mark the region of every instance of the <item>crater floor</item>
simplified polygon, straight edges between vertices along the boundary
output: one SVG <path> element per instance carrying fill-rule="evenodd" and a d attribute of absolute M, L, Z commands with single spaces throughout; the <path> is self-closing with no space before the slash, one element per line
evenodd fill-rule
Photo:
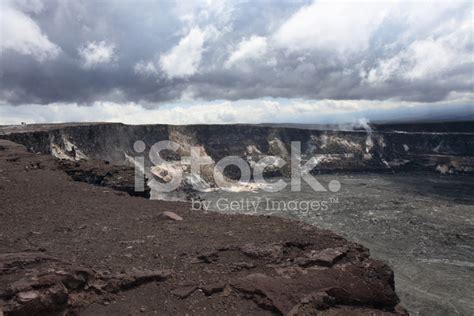
<path fill-rule="evenodd" d="M 229 193 L 209 194 L 205 197 L 211 202 L 211 209 L 226 212 L 223 208 L 232 200 L 241 201 L 261 199 L 260 209 L 256 212 L 251 208 L 246 213 L 269 214 L 298 219 L 338 233 L 353 241 L 361 243 L 369 248 L 373 256 L 390 264 L 394 270 L 398 293 L 404 306 L 414 315 L 472 315 L 474 308 L 473 300 L 474 284 L 474 177 L 467 175 L 445 176 L 432 173 L 358 173 L 334 175 L 330 174 L 315 176 L 327 188 L 330 180 L 338 180 L 341 184 L 341 190 L 336 193 L 326 192 L 316 193 L 308 187 L 303 186 L 303 192 L 292 192 L 288 191 L 276 193 Z M 270 201 L 302 201 L 313 200 L 326 201 L 328 205 L 327 210 L 311 211 L 306 213 L 299 211 L 267 209 L 266 198 Z"/>

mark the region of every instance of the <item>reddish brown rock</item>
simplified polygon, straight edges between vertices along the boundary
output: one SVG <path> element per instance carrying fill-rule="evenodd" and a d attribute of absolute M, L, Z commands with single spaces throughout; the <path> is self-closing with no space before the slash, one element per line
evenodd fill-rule
<path fill-rule="evenodd" d="M 373 306 L 375 308 L 385 308 L 390 311 L 398 303 L 398 299 L 391 284 L 388 280 L 393 277 L 391 270 L 385 265 L 374 266 L 373 273 L 369 273 L 364 267 L 352 265 L 340 266 L 331 269 L 319 270 L 307 270 L 303 273 L 297 274 L 291 278 L 283 277 L 273 277 L 262 274 L 254 274 L 238 279 L 232 280 L 231 285 L 235 291 L 253 299 L 257 304 L 261 303 L 263 297 L 266 308 L 274 309 L 285 315 L 296 308 L 298 304 L 307 304 L 311 303 L 314 309 L 325 309 L 332 304 Z"/>
<path fill-rule="evenodd" d="M 247 270 L 255 268 L 255 264 L 254 264 L 247 262 L 235 262 L 237 263 L 233 263 L 233 268 L 236 270 L 248 269 Z"/>
<path fill-rule="evenodd" d="M 392 271 L 381 262 L 370 259 L 368 250 L 333 233 L 313 227 L 301 228 L 301 224 L 283 218 L 202 213 L 191 210 L 189 204 L 176 202 L 150 201 L 139 197 L 119 196 L 110 189 L 71 180 L 51 157 L 28 153 L 24 147 L 0 140 L 0 166 L 2 181 L 0 192 L 2 196 L 0 231 L 0 297 L 6 314 L 77 314 L 85 315 L 136 314 L 142 307 L 146 307 L 146 314 L 174 315 L 194 314 L 203 315 L 288 313 L 294 309 L 300 315 L 309 315 L 322 312 L 353 314 L 368 312 L 379 314 L 401 314 L 394 288 Z M 172 212 L 187 219 L 179 222 L 157 219 L 157 210 Z M 313 258 L 333 264 L 322 267 L 314 262 L 307 266 L 299 264 L 299 258 Z M 198 284 L 202 292 L 186 295 L 196 288 L 181 289 L 189 284 Z M 24 166 L 40 162 L 42 168 L 25 171 Z M 326 249 L 346 249 L 343 256 Z M 179 289 L 184 298 L 171 294 Z M 39 296 L 31 295 L 30 291 L 36 291 Z M 113 178 L 120 179 L 119 171 Z M 67 229 L 84 226 L 84 229 Z"/>
<path fill-rule="evenodd" d="M 33 291 L 27 291 L 18 293 L 16 297 L 17 301 L 21 304 L 29 303 L 30 302 L 35 300 L 39 300 L 40 296 L 40 293 L 37 291 Z"/>
<path fill-rule="evenodd" d="M 227 284 L 228 283 L 223 282 L 220 282 L 216 283 L 208 284 L 200 286 L 201 291 L 202 290 L 205 295 L 209 296 L 213 294 L 218 293 L 223 291 Z"/>
<path fill-rule="evenodd" d="M 192 285 L 188 286 L 183 286 L 172 291 L 171 293 L 176 296 L 182 299 L 184 299 L 186 298 L 193 293 L 198 289 L 198 286 Z"/>
<path fill-rule="evenodd" d="M 343 257 L 348 250 L 344 248 L 328 248 L 319 252 L 311 253 L 306 257 L 302 258 L 298 258 L 297 261 L 300 266 L 307 267 L 314 265 L 329 267 L 336 263 L 336 261 Z"/>
<path fill-rule="evenodd" d="M 98 272 L 85 268 L 72 265 L 41 253 L 30 252 L 4 254 L 0 255 L 0 264 L 7 268 L 2 276 L 11 278 L 15 276 L 18 270 L 23 265 L 22 273 L 24 277 L 6 286 L 0 287 L 0 296 L 4 301 L 4 310 L 9 313 L 25 315 L 43 313 L 47 314 L 81 306 L 101 299 L 99 294 L 108 293 L 116 293 L 120 291 L 128 290 L 149 282 L 163 281 L 172 273 L 168 271 L 162 271 L 134 270 L 128 273 L 114 274 Z"/>
<path fill-rule="evenodd" d="M 239 249 L 246 255 L 251 258 L 258 259 L 279 259 L 282 255 L 282 249 L 281 245 L 259 245 L 251 243 L 252 244 L 246 244 Z"/>
<path fill-rule="evenodd" d="M 206 263 L 211 263 L 215 262 L 219 259 L 218 252 L 219 251 L 205 251 L 197 256 L 198 261 L 200 261 Z"/>

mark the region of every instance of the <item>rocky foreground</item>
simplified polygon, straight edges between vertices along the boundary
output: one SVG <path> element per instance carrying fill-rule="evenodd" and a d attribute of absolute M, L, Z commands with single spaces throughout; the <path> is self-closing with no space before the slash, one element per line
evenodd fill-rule
<path fill-rule="evenodd" d="M 23 146 L 7 141 L 0 141 L 0 314 L 14 315 L 51 314 L 112 315 L 142 314 L 179 315 L 245 314 L 274 315 L 404 315 L 404 311 L 395 292 L 393 271 L 387 265 L 370 257 L 367 249 L 332 233 L 301 223 L 279 218 L 192 212 L 187 203 L 154 201 L 128 195 L 126 190 L 120 191 L 76 181 L 77 171 L 66 173 L 63 165 L 50 156 L 29 153 Z"/>

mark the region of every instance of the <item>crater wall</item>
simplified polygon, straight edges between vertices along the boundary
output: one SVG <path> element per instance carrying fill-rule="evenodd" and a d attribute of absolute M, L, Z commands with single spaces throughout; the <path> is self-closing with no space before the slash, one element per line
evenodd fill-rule
<path fill-rule="evenodd" d="M 72 147 L 74 147 L 76 159 L 92 159 L 105 160 L 115 164 L 131 164 L 130 158 L 138 154 L 132 149 L 135 141 L 140 140 L 147 144 L 147 152 L 154 143 L 164 140 L 172 140 L 181 145 L 177 156 L 188 155 L 190 146 L 201 146 L 203 154 L 208 155 L 215 162 L 226 156 L 232 155 L 244 158 L 252 165 L 266 155 L 274 155 L 287 159 L 291 149 L 291 141 L 301 141 L 302 162 L 315 158 L 317 163 L 314 172 L 342 171 L 376 171 L 418 169 L 434 170 L 451 173 L 458 172 L 470 173 L 474 171 L 474 133 L 420 132 L 381 130 L 357 130 L 349 131 L 327 130 L 317 130 L 251 125 L 191 125 L 185 126 L 163 125 L 126 125 L 118 123 L 104 123 L 102 124 L 37 125 L 26 128 L 1 128 L 0 137 L 25 145 L 30 151 L 51 154 L 64 159 L 72 159 Z"/>

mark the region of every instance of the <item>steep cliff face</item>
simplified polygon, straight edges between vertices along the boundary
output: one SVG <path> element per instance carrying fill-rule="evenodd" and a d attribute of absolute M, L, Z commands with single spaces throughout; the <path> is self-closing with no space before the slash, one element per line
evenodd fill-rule
<path fill-rule="evenodd" d="M 317 162 L 314 172 L 339 170 L 356 171 L 419 168 L 452 172 L 474 172 L 474 133 L 468 133 L 381 131 L 362 130 L 348 131 L 315 130 L 248 125 L 202 125 L 182 126 L 160 125 L 128 125 L 111 123 L 113 124 L 50 125 L 45 127 L 40 125 L 25 131 L 21 129 L 2 129 L 0 136 L 24 145 L 31 151 L 51 154 L 59 158 L 72 159 L 73 147 L 76 159 L 91 159 L 106 160 L 116 164 L 131 164 L 131 158 L 140 154 L 135 152 L 133 146 L 136 141 L 142 141 L 147 145 L 144 153 L 148 162 L 148 149 L 158 141 L 169 140 L 176 141 L 180 145 L 176 159 L 190 154 L 190 146 L 200 146 L 202 155 L 207 155 L 215 162 L 226 156 L 238 156 L 248 161 L 251 166 L 265 155 L 272 155 L 288 159 L 291 151 L 291 142 L 297 141 L 301 142 L 302 162 L 313 159 Z"/>
<path fill-rule="evenodd" d="M 152 190 L 152 198 L 170 200 L 184 200 L 195 194 L 194 189 L 198 186 L 203 191 L 215 190 L 216 186 L 215 165 L 224 157 L 236 156 L 245 160 L 252 172 L 258 167 L 263 169 L 266 176 L 289 176 L 291 172 L 291 154 L 296 152 L 291 143 L 296 142 L 302 157 L 298 159 L 301 165 L 309 163 L 311 173 L 342 171 L 351 172 L 413 170 L 429 170 L 444 173 L 474 173 L 474 133 L 409 132 L 403 131 L 374 131 L 368 126 L 363 130 L 317 130 L 267 126 L 245 125 L 195 125 L 189 126 L 102 124 L 93 124 L 41 125 L 15 128 L 9 127 L 0 128 L 0 137 L 25 145 L 30 151 L 51 154 L 57 158 L 69 160 L 104 160 L 116 165 L 138 166 L 142 169 L 150 187 L 152 179 L 164 184 L 175 178 L 178 173 L 184 174 L 177 191 L 165 193 L 158 189 Z M 150 158 L 150 149 L 156 142 L 169 140 L 179 144 L 174 151 L 165 150 L 159 155 L 170 163 L 153 164 Z M 240 170 L 232 165 L 222 170 L 217 170 L 217 174 L 224 174 L 229 184 L 228 190 L 254 190 L 255 186 L 243 185 L 236 181 L 240 175 Z M 200 157 L 205 157 L 209 163 L 201 167 L 200 174 L 192 173 L 190 165 L 184 159 L 190 156 L 192 147 L 196 147 Z M 143 157 L 144 166 L 137 164 L 136 157 Z M 280 161 L 268 160 L 268 156 L 280 157 Z M 137 141 L 141 142 L 138 150 L 134 145 Z"/>

